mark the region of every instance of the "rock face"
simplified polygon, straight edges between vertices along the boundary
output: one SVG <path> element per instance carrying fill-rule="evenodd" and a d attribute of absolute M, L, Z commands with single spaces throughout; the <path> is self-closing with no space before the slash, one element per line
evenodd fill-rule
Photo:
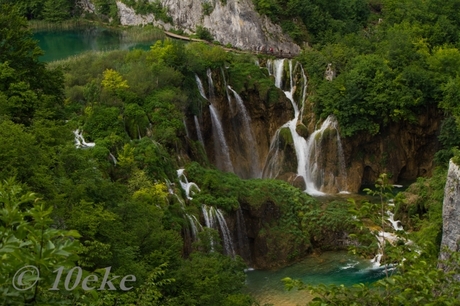
<path fill-rule="evenodd" d="M 460 252 L 460 167 L 451 160 L 449 164 L 449 167 L 447 179 L 444 191 L 443 212 L 443 230 L 441 246 L 441 250 L 445 247 L 452 251 L 456 252 Z M 446 260 L 450 256 L 446 253 L 441 251 L 440 256 L 440 260 Z"/>
<path fill-rule="evenodd" d="M 119 11 L 120 23 L 123 25 L 136 25 L 153 24 L 162 27 L 166 30 L 174 29 L 178 30 L 182 30 L 186 33 L 194 33 L 199 25 L 205 28 L 213 35 L 214 39 L 224 45 L 230 44 L 234 47 L 240 48 L 246 50 L 255 50 L 256 48 L 263 47 L 267 50 L 272 47 L 276 52 L 281 50 L 285 53 L 298 54 L 300 51 L 300 47 L 294 43 L 287 35 L 283 34 L 281 27 L 272 23 L 266 16 L 260 16 L 255 10 L 252 0 L 227 0 L 225 5 L 220 1 L 211 1 L 209 2 L 213 7 L 209 15 L 205 15 L 203 9 L 203 1 L 199 0 L 161 0 L 162 6 L 168 10 L 168 14 L 173 20 L 172 24 L 164 22 L 155 18 L 154 14 L 144 15 L 137 15 L 134 10 L 118 0 L 117 5 Z"/>
<path fill-rule="evenodd" d="M 261 177 L 263 168 L 269 151 L 271 139 L 279 127 L 292 117 L 292 106 L 287 98 L 276 88 L 270 89 L 278 91 L 280 99 L 274 103 L 270 103 L 260 94 L 256 88 L 245 88 L 239 93 L 251 122 L 246 121 L 241 108 L 238 108 L 235 95 L 229 90 L 227 97 L 226 82 L 221 70 L 212 71 L 213 88 L 209 89 L 209 82 L 205 77 L 201 77 L 207 96 L 217 112 L 223 131 L 233 168 L 233 172 L 242 178 L 248 178 Z M 199 126 L 205 145 L 207 155 L 211 162 L 219 167 L 219 157 L 216 153 L 215 143 L 216 139 L 213 135 L 213 126 L 209 105 L 203 105 L 202 112 L 198 118 Z M 192 138 L 198 141 L 198 131 L 193 116 L 188 116 L 186 123 Z M 248 124 L 252 135 L 248 138 L 243 127 Z M 252 142 L 248 140 L 252 137 Z M 252 158 L 257 155 L 257 159 Z"/>
<path fill-rule="evenodd" d="M 396 182 L 402 180 L 414 180 L 418 177 L 431 175 L 433 168 L 433 161 L 437 148 L 438 141 L 437 137 L 439 130 L 442 116 L 437 109 L 429 109 L 424 113 L 419 115 L 418 122 L 414 123 L 401 122 L 393 123 L 374 136 L 363 134 L 348 138 L 343 139 L 344 153 L 346 160 L 348 190 L 352 192 L 357 192 L 362 184 L 373 184 L 381 173 L 387 173 L 391 182 Z"/>
<path fill-rule="evenodd" d="M 95 5 L 89 0 L 78 0 L 77 5 L 78 7 L 82 9 L 82 11 L 90 13 L 95 13 L 96 9 L 95 10 Z"/>

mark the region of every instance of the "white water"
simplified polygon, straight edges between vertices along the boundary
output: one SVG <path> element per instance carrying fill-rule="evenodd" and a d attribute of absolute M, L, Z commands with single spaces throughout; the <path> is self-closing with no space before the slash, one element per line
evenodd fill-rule
<path fill-rule="evenodd" d="M 221 210 L 216 208 L 212 206 L 208 207 L 209 206 L 203 204 L 202 207 L 203 216 L 205 220 L 206 227 L 215 229 L 220 228 L 220 233 L 222 234 L 222 238 L 225 254 L 233 257 L 235 254 L 232 239 L 225 219 L 223 215 Z M 214 250 L 214 241 L 211 240 L 211 250 Z"/>
<path fill-rule="evenodd" d="M 213 134 L 214 146 L 214 150 L 216 157 L 216 164 L 219 169 L 224 171 L 233 172 L 233 166 L 230 157 L 229 151 L 220 119 L 215 108 L 212 104 L 212 100 L 209 106 L 211 118 Z M 204 90 L 202 83 L 199 77 L 195 73 L 195 77 L 200 94 L 203 98 L 209 101 L 206 96 Z M 210 86 L 213 84 L 211 75 L 210 70 L 207 71 L 208 79 Z"/>
<path fill-rule="evenodd" d="M 207 71 L 208 82 L 209 88 L 209 94 L 211 102 L 213 100 L 215 95 L 214 92 L 214 86 L 212 77 L 212 73 L 210 68 L 208 68 Z"/>
<path fill-rule="evenodd" d="M 211 120 L 213 129 L 214 149 L 216 156 L 216 161 L 218 168 L 224 171 L 233 172 L 233 166 L 230 158 L 229 151 L 225 138 L 222 126 L 220 120 L 214 107 L 211 103 L 209 106 L 211 116 Z"/>
<path fill-rule="evenodd" d="M 81 131 L 78 129 L 74 131 L 73 132 L 75 136 L 75 142 L 76 148 L 84 148 L 93 147 L 96 145 L 93 142 L 87 143 L 82 135 L 82 131 Z"/>
<path fill-rule="evenodd" d="M 387 220 L 391 223 L 395 231 L 403 231 L 404 229 L 399 220 L 394 221 L 394 213 L 390 212 L 392 211 L 387 211 L 387 215 L 389 216 Z"/>
<path fill-rule="evenodd" d="M 201 80 L 198 75 L 195 74 L 195 77 L 196 81 L 199 91 L 200 95 L 206 100 L 208 100 L 208 99 L 205 94 L 205 93 Z"/>
<path fill-rule="evenodd" d="M 240 111 L 242 118 L 243 135 L 246 141 L 247 146 L 247 152 L 248 152 L 251 165 L 251 178 L 260 178 L 262 175 L 261 171 L 258 166 L 259 160 L 259 156 L 256 142 L 251 127 L 251 120 L 243 101 L 236 91 L 235 91 L 229 86 L 228 86 L 235 98 L 237 107 Z"/>
<path fill-rule="evenodd" d="M 203 147 L 205 146 L 202 134 L 201 129 L 197 116 L 195 114 L 194 118 L 195 126 L 197 132 L 197 136 L 199 141 L 202 145 Z"/>
<path fill-rule="evenodd" d="M 181 188 L 185 191 L 187 199 L 190 200 L 192 200 L 193 199 L 189 196 L 192 195 L 196 192 L 191 189 L 194 188 L 198 193 L 200 190 L 200 188 L 193 182 L 188 182 L 188 180 L 184 173 L 184 170 L 186 169 L 178 169 L 177 172 L 178 178 L 181 185 Z"/>
<path fill-rule="evenodd" d="M 306 99 L 307 79 L 303 69 L 297 62 L 295 69 L 293 69 L 291 59 L 289 62 L 289 90 L 284 92 L 286 96 L 290 101 L 294 110 L 294 118 L 283 125 L 276 133 L 270 145 L 269 155 L 265 167 L 264 176 L 273 177 L 278 174 L 281 167 L 278 163 L 278 151 L 279 133 L 280 129 L 286 127 L 290 130 L 292 137 L 297 160 L 297 175 L 302 177 L 305 181 L 306 187 L 305 191 L 311 195 L 325 195 L 321 190 L 326 182 L 332 180 L 340 193 L 347 193 L 346 184 L 341 183 L 346 181 L 346 174 L 344 154 L 338 129 L 338 123 L 334 116 L 329 116 L 323 123 L 320 128 L 312 133 L 307 140 L 298 134 L 296 128 L 303 115 L 304 105 Z M 333 173 L 325 177 L 324 170 L 320 168 L 319 161 L 324 152 L 321 152 L 321 144 L 324 132 L 329 129 L 336 129 L 336 134 L 338 169 L 339 177 L 334 177 Z M 267 61 L 267 67 L 268 71 L 275 76 L 275 86 L 282 89 L 283 85 L 284 59 L 272 61 Z M 301 83 L 301 100 L 298 104 L 294 99 L 294 95 L 297 89 L 294 83 L 293 70 L 298 68 L 300 69 Z"/>
<path fill-rule="evenodd" d="M 187 138 L 190 138 L 190 136 L 187 125 L 186 124 L 185 118 L 183 118 L 183 123 L 185 130 Z"/>
<path fill-rule="evenodd" d="M 112 160 L 115 166 L 116 164 L 117 166 L 117 160 L 114 155 L 110 152 L 109 151 L 109 155 Z"/>

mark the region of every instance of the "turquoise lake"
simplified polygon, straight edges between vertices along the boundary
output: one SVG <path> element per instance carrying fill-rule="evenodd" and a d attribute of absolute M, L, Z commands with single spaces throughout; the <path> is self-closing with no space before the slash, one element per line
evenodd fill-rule
<path fill-rule="evenodd" d="M 68 57 L 77 55 L 84 52 L 91 51 L 125 50 L 138 49 L 148 50 L 154 41 L 146 43 L 136 43 L 128 41 L 121 32 L 98 27 L 85 28 L 69 30 L 62 30 L 40 31 L 33 34 L 33 38 L 37 40 L 40 48 L 45 52 L 44 56 L 39 57 L 41 61 L 47 62 L 64 59 Z"/>

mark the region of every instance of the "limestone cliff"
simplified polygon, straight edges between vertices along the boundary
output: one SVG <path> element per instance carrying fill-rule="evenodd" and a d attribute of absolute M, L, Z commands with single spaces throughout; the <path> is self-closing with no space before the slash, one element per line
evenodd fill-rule
<path fill-rule="evenodd" d="M 134 25 L 153 24 L 168 30 L 174 29 L 178 30 L 182 30 L 186 33 L 194 33 L 198 26 L 202 26 L 210 31 L 216 41 L 224 45 L 230 44 L 234 47 L 240 48 L 246 50 L 254 50 L 259 47 L 272 48 L 277 51 L 282 50 L 287 53 L 296 54 L 300 53 L 300 47 L 293 42 L 292 39 L 283 33 L 281 27 L 272 23 L 266 16 L 260 16 L 255 10 L 252 0 L 227 0 L 225 5 L 220 1 L 214 1 L 208 2 L 213 6 L 212 11 L 207 15 L 204 14 L 203 7 L 203 1 L 197 0 L 161 0 L 162 6 L 168 10 L 168 15 L 173 19 L 172 23 L 166 23 L 156 18 L 153 14 L 145 15 L 137 15 L 134 10 L 118 0 L 117 4 L 121 25 Z"/>
<path fill-rule="evenodd" d="M 346 160 L 348 190 L 352 192 L 357 192 L 362 184 L 373 184 L 378 177 L 380 173 L 388 173 L 391 182 L 396 182 L 402 180 L 414 180 L 418 177 L 431 175 L 434 166 L 433 163 L 434 156 L 438 148 L 438 136 L 442 115 L 436 108 L 427 110 L 419 115 L 417 122 L 410 123 L 405 121 L 394 123 L 382 129 L 380 133 L 376 135 L 361 134 L 343 140 L 344 152 Z"/>
<path fill-rule="evenodd" d="M 451 160 L 449 164 L 449 167 L 447 179 L 444 191 L 443 212 L 443 232 L 442 236 L 441 249 L 446 247 L 450 250 L 456 252 L 460 251 L 460 167 Z M 445 260 L 448 258 L 448 254 L 441 252 L 440 257 L 441 260 Z"/>

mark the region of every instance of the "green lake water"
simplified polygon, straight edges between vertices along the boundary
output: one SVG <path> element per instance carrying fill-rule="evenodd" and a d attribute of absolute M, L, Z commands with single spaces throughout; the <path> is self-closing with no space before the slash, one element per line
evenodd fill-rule
<path fill-rule="evenodd" d="M 39 47 L 45 52 L 44 56 L 39 57 L 41 61 L 47 62 L 64 59 L 68 57 L 77 55 L 84 52 L 91 51 L 123 50 L 140 49 L 147 50 L 155 41 L 143 43 L 130 42 L 125 38 L 121 32 L 98 27 L 89 27 L 80 29 L 66 30 L 60 30 L 40 31 L 33 34 L 34 39 L 38 40 Z"/>
<path fill-rule="evenodd" d="M 346 252 L 327 252 L 317 256 L 311 256 L 300 262 L 276 271 L 248 271 L 246 280 L 248 293 L 252 295 L 259 301 L 261 305 L 268 304 L 272 304 L 278 306 L 304 305 L 310 301 L 312 297 L 307 290 L 299 291 L 297 289 L 290 291 L 286 291 L 281 280 L 286 277 L 290 277 L 294 279 L 301 279 L 304 283 L 313 285 L 324 284 L 334 284 L 338 285 L 343 284 L 349 286 L 359 283 L 370 283 L 382 278 L 385 274 L 383 269 L 374 269 L 370 260 L 363 259 L 351 255 Z"/>

